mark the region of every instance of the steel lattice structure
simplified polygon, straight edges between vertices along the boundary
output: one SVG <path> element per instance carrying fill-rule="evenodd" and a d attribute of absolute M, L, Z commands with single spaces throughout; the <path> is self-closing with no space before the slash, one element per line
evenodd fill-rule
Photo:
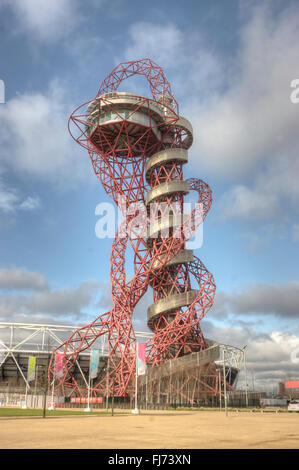
<path fill-rule="evenodd" d="M 109 364 L 91 387 L 94 394 L 106 393 L 106 386 L 117 396 L 133 395 L 134 391 L 135 357 L 136 340 L 132 324 L 132 316 L 134 308 L 150 285 L 153 290 L 153 303 L 148 309 L 148 325 L 154 334 L 147 342 L 147 362 L 153 367 L 188 354 L 205 350 L 207 346 L 200 327 L 200 321 L 212 306 L 216 287 L 211 273 L 186 245 L 206 216 L 212 203 L 212 193 L 210 187 L 200 179 L 183 180 L 183 167 L 188 161 L 188 152 L 193 140 L 192 126 L 188 120 L 179 115 L 178 106 L 162 68 L 148 58 L 119 64 L 103 82 L 95 98 L 77 108 L 70 117 L 69 128 L 74 140 L 87 149 L 95 173 L 108 195 L 117 205 L 124 216 L 124 220 L 112 244 L 110 277 L 113 308 L 108 312 L 101 315 L 88 325 L 79 329 L 55 351 L 65 353 L 64 375 L 57 384 L 68 394 L 80 392 L 72 374 L 72 370 L 79 353 L 91 347 L 98 337 L 107 333 L 109 346 Z M 126 79 L 137 74 L 144 76 L 148 81 L 152 98 L 117 91 L 120 84 Z M 184 196 L 191 190 L 198 192 L 198 203 L 188 216 L 183 212 Z M 134 250 L 134 276 L 129 282 L 126 278 L 125 263 L 126 251 L 129 246 Z M 217 394 L 217 386 L 210 381 L 206 389 Z M 54 373 L 54 353 L 49 370 L 49 381 Z M 210 378 L 216 376 L 213 362 L 207 374 Z M 192 289 L 192 279 L 199 286 Z"/>

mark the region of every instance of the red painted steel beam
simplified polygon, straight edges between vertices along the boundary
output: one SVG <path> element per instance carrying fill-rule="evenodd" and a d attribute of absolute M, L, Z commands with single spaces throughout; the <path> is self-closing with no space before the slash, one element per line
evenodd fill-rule
<path fill-rule="evenodd" d="M 109 392 L 119 396 L 133 395 L 134 391 L 135 357 L 136 340 L 132 324 L 132 314 L 137 303 L 151 284 L 154 294 L 154 303 L 173 301 L 172 295 L 189 295 L 191 288 L 191 277 L 197 283 L 195 297 L 185 305 L 174 306 L 170 311 L 159 312 L 152 317 L 148 323 L 154 334 L 152 339 L 147 342 L 147 361 L 155 367 L 164 361 L 207 348 L 200 326 L 200 321 L 212 305 L 216 287 L 212 275 L 198 258 L 194 257 L 193 261 L 174 263 L 175 257 L 185 249 L 186 241 L 191 238 L 208 213 L 212 202 L 212 192 L 208 185 L 200 179 L 192 178 L 186 182 L 189 189 L 198 192 L 198 205 L 189 216 L 183 216 L 181 224 L 164 236 L 159 228 L 157 238 L 141 237 L 133 230 L 127 230 L 126 237 L 120 236 L 124 227 L 116 234 L 113 242 L 110 263 L 110 274 L 113 309 L 98 317 L 90 324 L 79 329 L 64 343 L 55 350 L 52 356 L 49 371 L 50 382 L 54 373 L 55 352 L 63 352 L 65 356 L 64 371 L 56 386 L 60 386 L 66 394 L 80 393 L 80 388 L 74 376 L 74 368 L 81 352 L 92 347 L 97 338 L 104 334 L 108 335 L 109 368 L 92 387 L 93 394 L 105 394 L 108 385 Z M 184 187 L 183 172 L 183 163 L 176 157 L 172 159 L 172 154 L 176 149 L 184 151 L 192 144 L 192 132 L 189 124 L 179 116 L 177 103 L 161 67 L 148 58 L 140 60 L 121 63 L 104 79 L 95 98 L 76 109 L 70 118 L 69 129 L 76 142 L 87 149 L 95 173 L 108 195 L 125 215 L 125 209 L 134 207 L 125 222 L 131 223 L 137 215 L 137 205 L 146 203 L 148 189 L 161 191 L 155 199 L 156 210 L 151 221 L 151 206 L 143 222 L 146 227 L 151 223 L 158 224 L 164 220 L 163 212 L 171 210 L 173 215 L 183 208 L 184 194 L 181 190 L 165 192 L 165 188 Z M 139 97 L 128 93 L 117 93 L 120 83 L 135 75 L 143 75 L 148 82 L 152 98 Z M 126 251 L 129 245 L 134 253 L 134 276 L 129 282 L 126 278 L 125 263 Z M 149 186 L 145 183 L 145 164 L 163 150 L 166 156 L 150 169 Z M 124 201 L 124 208 L 119 202 L 121 196 Z M 216 378 L 214 389 L 218 390 Z"/>

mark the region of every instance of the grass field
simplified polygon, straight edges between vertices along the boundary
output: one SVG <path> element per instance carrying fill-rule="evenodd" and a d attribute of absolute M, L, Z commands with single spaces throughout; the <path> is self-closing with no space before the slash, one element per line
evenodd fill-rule
<path fill-rule="evenodd" d="M 107 411 L 102 409 L 95 409 L 90 412 L 86 412 L 82 409 L 59 409 L 50 411 L 46 408 L 46 417 L 56 416 L 87 415 L 94 415 L 111 416 L 111 410 Z M 0 417 L 39 417 L 43 416 L 43 411 L 40 409 L 26 409 L 11 407 L 10 408 L 0 407 Z M 213 412 L 218 413 L 220 408 L 209 408 L 205 407 L 193 408 L 178 407 L 171 411 L 183 412 Z M 259 409 L 250 409 L 242 408 L 238 409 L 234 408 L 228 408 L 228 413 L 243 413 L 254 412 L 259 413 L 262 411 Z M 125 410 L 114 410 L 114 414 L 131 414 L 131 409 Z M 287 409 L 278 409 L 278 413 L 287 412 Z M 147 413 L 144 409 L 142 413 Z M 264 412 L 268 412 L 265 409 Z"/>
<path fill-rule="evenodd" d="M 3 417 L 43 417 L 43 410 L 39 409 L 33 409 L 27 408 L 29 409 L 15 408 L 8 408 L 0 407 L 0 418 Z M 85 415 L 96 415 L 111 416 L 110 410 L 108 413 L 104 410 L 100 410 L 96 411 L 94 410 L 90 412 L 84 412 L 84 410 L 72 409 L 64 410 L 66 409 L 60 409 L 51 411 L 46 410 L 46 417 L 57 416 Z M 114 414 L 123 414 L 126 412 L 120 412 L 118 411 Z"/>

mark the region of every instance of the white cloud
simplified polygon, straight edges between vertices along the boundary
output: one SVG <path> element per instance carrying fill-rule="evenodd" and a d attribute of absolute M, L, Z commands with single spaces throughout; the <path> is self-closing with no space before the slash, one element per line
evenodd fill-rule
<path fill-rule="evenodd" d="M 262 189 L 258 192 L 250 189 L 243 185 L 236 185 L 229 190 L 223 195 L 218 208 L 223 218 L 236 217 L 244 217 L 252 219 L 263 219 L 272 217 L 279 208 L 278 196 L 273 192 L 269 194 Z"/>
<path fill-rule="evenodd" d="M 15 212 L 17 203 L 19 199 L 15 190 L 10 188 L 9 189 L 5 187 L 1 181 L 0 182 L 0 211 L 4 212 L 5 213 L 10 213 Z"/>
<path fill-rule="evenodd" d="M 41 205 L 39 197 L 37 196 L 34 197 L 30 196 L 23 200 L 19 192 L 14 188 L 7 188 L 0 179 L 0 212 L 7 214 L 12 214 L 18 211 L 18 210 L 31 211 L 38 209 Z"/>
<path fill-rule="evenodd" d="M 254 183 L 251 188 L 244 185 L 234 185 L 223 194 L 219 202 L 218 207 L 224 218 L 240 217 L 252 219 L 264 219 L 276 217 L 280 217 L 284 208 L 283 201 L 287 200 L 287 209 L 297 211 L 299 199 L 299 186 L 297 183 L 297 177 L 299 170 L 299 157 L 290 153 L 283 156 L 276 156 L 272 162 L 266 163 L 265 169 L 256 176 Z"/>
<path fill-rule="evenodd" d="M 14 290 L 18 289 L 35 290 L 48 290 L 48 284 L 45 278 L 42 274 L 30 271 L 24 268 L 11 267 L 9 268 L 0 268 L 0 289 L 10 289 Z"/>
<path fill-rule="evenodd" d="M 265 251 L 269 246 L 273 240 L 287 240 L 289 233 L 288 234 L 289 228 L 285 223 L 285 221 L 280 221 L 274 218 L 272 222 L 262 223 L 258 228 L 256 219 L 251 226 L 251 230 L 247 230 L 243 233 L 239 234 L 238 237 L 241 241 L 243 246 L 249 254 L 257 255 Z"/>
<path fill-rule="evenodd" d="M 21 203 L 19 207 L 21 210 L 30 211 L 40 208 L 40 204 L 41 205 L 39 197 L 33 197 L 29 196 Z"/>
<path fill-rule="evenodd" d="M 209 89 L 220 84 L 220 71 L 221 65 L 218 58 L 214 53 L 204 46 L 203 40 L 198 31 L 187 31 L 185 34 L 178 26 L 171 22 L 161 24 L 146 22 L 136 22 L 130 26 L 128 33 L 129 41 L 124 53 L 124 60 L 135 60 L 145 58 L 149 58 L 162 67 L 167 78 L 171 83 L 171 87 L 175 97 L 181 96 L 187 102 L 188 98 L 194 100 L 194 96 L 205 89 Z M 118 63 L 121 59 L 117 57 L 116 62 Z M 192 89 L 192 96 L 189 94 Z"/>
<path fill-rule="evenodd" d="M 269 159 L 273 162 L 273 157 L 284 156 L 295 146 L 298 150 L 298 138 L 297 125 L 298 111 L 290 100 L 290 83 L 297 73 L 297 52 L 294 46 L 298 38 L 299 18 L 299 6 L 295 5 L 274 17 L 266 7 L 253 8 L 251 19 L 241 31 L 241 41 L 239 51 L 230 70 L 230 83 L 224 92 L 215 90 L 210 93 L 210 99 L 197 109 L 193 109 L 195 121 L 194 126 L 198 133 L 196 147 L 200 154 L 201 163 L 214 171 L 242 177 L 249 171 L 254 171 L 259 161 Z"/>
<path fill-rule="evenodd" d="M 129 29 L 130 43 L 126 49 L 125 54 L 125 58 L 129 60 L 135 60 L 145 58 L 147 57 L 155 61 L 160 65 L 163 64 L 163 67 L 172 67 L 177 55 L 178 57 L 183 46 L 184 39 L 184 35 L 176 25 L 172 23 L 165 24 L 162 28 L 161 25 L 145 22 L 136 22 Z"/>
<path fill-rule="evenodd" d="M 220 205 L 225 217 L 247 217 L 253 219 L 261 219 L 275 216 L 282 207 L 282 202 L 285 198 L 292 204 L 289 210 L 297 210 L 299 195 L 297 179 L 299 168 L 299 158 L 298 109 L 290 101 L 290 84 L 297 72 L 297 52 L 294 46 L 299 36 L 299 8 L 297 4 L 274 17 L 264 6 L 254 9 L 251 19 L 241 33 L 242 41 L 235 68 L 238 72 L 225 92 L 217 93 L 196 109 L 193 108 L 195 135 L 194 150 L 199 157 L 193 160 L 193 166 L 197 167 L 197 162 L 205 168 L 230 180 L 254 180 L 250 187 L 243 184 L 235 185 L 224 194 Z"/>
<path fill-rule="evenodd" d="M 238 291 L 233 294 L 222 292 L 217 293 L 216 296 L 213 314 L 220 318 L 225 318 L 228 314 L 239 315 L 249 315 L 253 314 L 265 316 L 266 315 L 272 315 L 281 318 L 289 318 L 296 319 L 299 314 L 299 280 L 285 283 L 257 284 L 249 285 Z"/>
<path fill-rule="evenodd" d="M 11 2 L 8 0 L 0 0 L 0 6 L 9 6 L 16 17 L 18 28 L 21 32 L 27 32 L 31 34 L 40 41 L 45 42 L 55 42 L 66 36 L 77 26 L 79 21 L 78 0 L 15 0 Z"/>
<path fill-rule="evenodd" d="M 35 294 L 28 299 L 23 308 L 29 313 L 34 314 L 48 314 L 67 315 L 71 314 L 75 315 L 79 315 L 82 309 L 88 307 L 99 288 L 99 283 L 92 281 L 86 281 L 81 283 L 78 287 L 66 289 L 43 292 Z"/>
<path fill-rule="evenodd" d="M 294 224 L 292 228 L 292 233 L 293 241 L 298 242 L 299 242 L 299 224 Z"/>
<path fill-rule="evenodd" d="M 295 345 L 299 346 L 299 338 L 294 335 L 286 333 L 282 333 L 277 331 L 273 331 L 265 338 L 261 338 L 249 342 L 247 349 L 247 363 L 248 369 L 254 371 L 255 379 L 258 388 L 266 387 L 276 382 L 283 381 L 292 376 L 295 378 L 298 374 L 298 364 L 295 364 L 292 360 L 292 354 L 296 346 Z"/>
<path fill-rule="evenodd" d="M 253 328 L 219 327 L 208 321 L 202 322 L 205 336 L 220 342 L 241 348 L 246 345 L 247 378 L 251 391 L 254 377 L 255 389 L 260 390 L 267 389 L 273 391 L 273 386 L 277 386 L 279 381 L 283 381 L 290 377 L 298 377 L 298 365 L 292 361 L 292 354 L 299 345 L 299 338 L 293 334 L 289 333 L 284 333 L 274 330 L 262 333 Z M 243 388 L 245 376 L 243 367 L 241 370 L 240 379 L 238 383 L 238 388 Z"/>
<path fill-rule="evenodd" d="M 152 331 L 148 328 L 147 323 L 147 310 L 149 306 L 153 303 L 153 292 L 151 287 L 149 286 L 145 294 L 144 294 L 136 305 L 134 310 L 132 319 L 133 323 L 133 326 L 136 331 L 148 332 Z"/>
<path fill-rule="evenodd" d="M 242 6 L 245 20 L 240 29 L 238 46 L 233 56 L 218 56 L 198 33 L 193 31 L 184 32 L 172 23 L 158 24 L 139 22 L 130 27 L 128 44 L 125 54 L 126 59 L 135 59 L 148 56 L 162 65 L 172 86 L 175 96 L 179 97 L 181 113 L 192 122 L 194 133 L 194 143 L 190 151 L 190 168 L 219 176 L 224 181 L 239 183 L 230 188 L 224 196 L 222 203 L 226 217 L 238 216 L 260 219 L 275 215 L 284 198 L 294 203 L 290 209 L 296 209 L 299 199 L 299 189 L 296 176 L 299 170 L 299 135 L 297 127 L 299 106 L 290 103 L 291 82 L 298 74 L 298 55 L 296 46 L 299 36 L 299 6 L 295 3 L 290 7 L 274 13 L 269 3 L 260 6 Z"/>
<path fill-rule="evenodd" d="M 0 160 L 4 166 L 24 175 L 29 175 L 45 181 L 58 181 L 64 186 L 72 186 L 77 180 L 85 177 L 90 169 L 88 159 L 82 151 L 69 135 L 67 127 L 69 115 L 71 110 L 64 88 L 58 81 L 53 81 L 46 93 L 24 93 L 13 98 L 0 108 L 0 141 L 1 147 Z"/>
<path fill-rule="evenodd" d="M 53 323 L 62 318 L 69 322 L 80 319 L 83 322 L 87 315 L 88 308 L 95 307 L 96 298 L 103 288 L 103 284 L 92 280 L 83 282 L 77 286 L 63 289 L 50 289 L 46 280 L 41 274 L 30 272 L 24 269 L 18 268 L 6 269 L 0 270 L 0 288 L 7 290 L 31 290 L 36 291 L 29 295 L 18 294 L 18 292 L 11 295 L 0 295 L 0 321 L 17 321 L 28 322 L 45 321 Z"/>

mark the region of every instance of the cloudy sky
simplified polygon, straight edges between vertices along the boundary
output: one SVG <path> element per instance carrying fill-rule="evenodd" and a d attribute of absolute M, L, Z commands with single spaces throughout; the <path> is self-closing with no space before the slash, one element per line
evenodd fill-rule
<path fill-rule="evenodd" d="M 0 78 L 5 84 L 5 103 L 0 105 L 0 321 L 84 325 L 111 307 L 108 277 L 111 240 L 101 240 L 95 235 L 96 205 L 109 200 L 92 171 L 87 153 L 72 140 L 67 129 L 69 115 L 79 104 L 94 98 L 101 82 L 119 62 L 149 57 L 162 66 L 180 107 L 180 113 L 192 122 L 194 129 L 194 143 L 189 153 L 189 165 L 185 167 L 185 177 L 196 176 L 208 182 L 213 190 L 213 206 L 203 226 L 204 244 L 196 253 L 214 276 L 217 286 L 216 302 L 201 324 L 207 337 L 238 346 L 248 345 L 249 386 L 254 380 L 255 388 L 272 387 L 280 380 L 299 376 L 299 364 L 295 352 L 299 345 L 299 281 L 298 270 L 299 222 L 298 217 L 299 195 L 299 105 L 291 102 L 291 82 L 299 76 L 299 4 L 296 0 L 249 1 L 187 1 L 65 0 L 0 0 Z M 138 330 L 146 331 L 146 308 L 153 300 L 148 292 L 137 307 L 133 320 Z M 148 95 L 145 83 L 137 81 L 133 84 L 137 92 Z"/>

